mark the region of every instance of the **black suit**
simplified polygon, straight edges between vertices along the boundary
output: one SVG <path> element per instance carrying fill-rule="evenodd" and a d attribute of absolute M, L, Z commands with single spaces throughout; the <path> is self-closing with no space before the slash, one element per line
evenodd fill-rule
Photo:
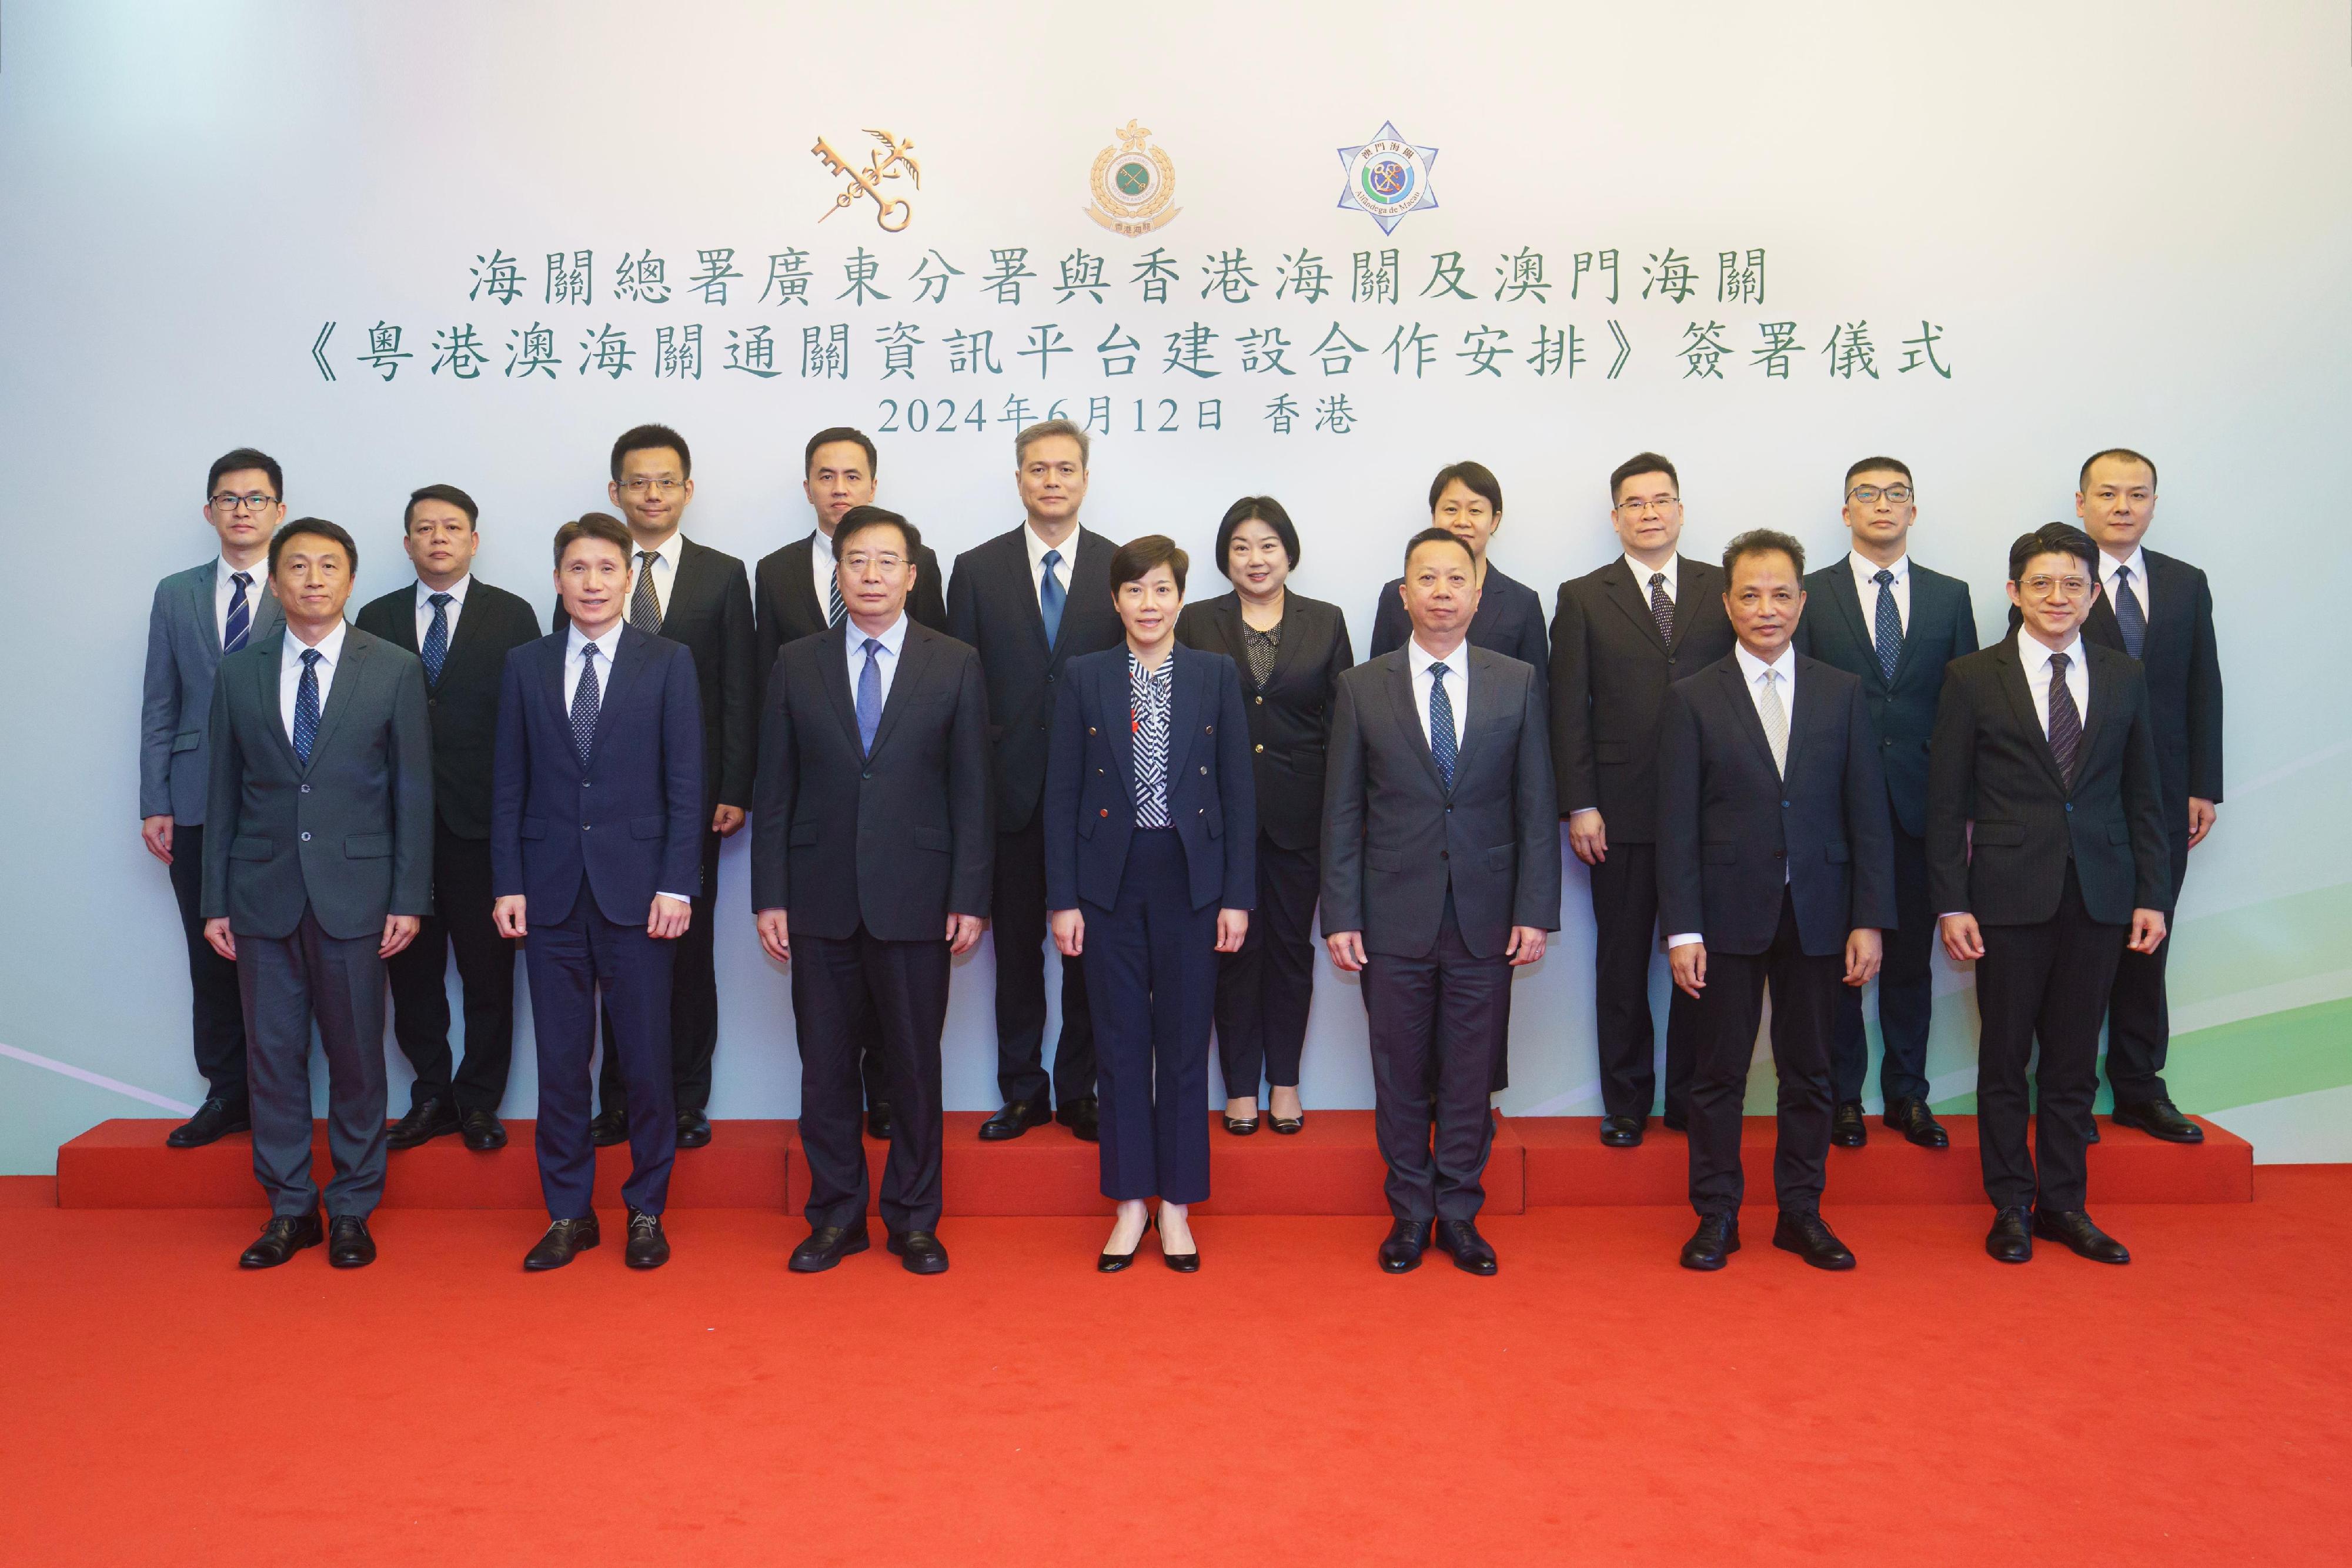
<path fill-rule="evenodd" d="M 1896 917 L 1891 826 L 1878 742 L 1860 680 L 1819 661 L 1786 651 L 1779 665 L 1794 675 L 1793 703 L 1782 697 L 1788 724 L 1784 768 L 1776 763 L 1748 687 L 1749 673 L 1737 654 L 1674 685 L 1666 700 L 1659 747 L 1659 917 L 1669 937 L 1699 935 L 1706 951 L 1699 1051 L 1690 1100 L 1690 1198 L 1698 1213 L 1736 1217 L 1742 1197 L 1741 1110 L 1767 981 L 1772 995 L 1771 1044 L 1779 1086 L 1775 1194 L 1783 1211 L 1818 1210 L 1824 1183 L 1832 1108 L 1829 1040 L 1844 945 L 1853 928 L 1889 929 Z"/>
<path fill-rule="evenodd" d="M 412 1100 L 450 1099 L 459 1112 L 497 1113 L 508 1082 L 513 1034 L 516 948 L 494 928 L 488 837 L 499 695 L 505 654 L 541 635 L 535 612 L 525 600 L 475 579 L 467 580 L 437 682 L 427 674 L 428 710 L 433 736 L 436 820 L 432 907 L 413 944 L 387 961 L 395 1038 L 415 1071 Z M 372 601 L 357 615 L 357 626 L 413 653 L 418 653 L 415 583 Z M 466 1054 L 454 1076 L 446 972 L 453 951 L 463 988 Z"/>
<path fill-rule="evenodd" d="M 1396 1218 L 1472 1220 L 1483 1201 L 1482 1176 L 1492 1141 L 1489 1092 L 1507 1018 L 1503 994 L 1510 983 L 1507 942 L 1512 926 L 1558 929 L 1560 873 L 1558 819 L 1543 702 L 1532 666 L 1466 645 L 1450 658 L 1449 700 L 1461 703 L 1460 673 L 1466 658 L 1469 691 L 1451 789 L 1444 782 L 1429 747 L 1407 649 L 1369 661 L 1341 676 L 1334 713 L 1325 802 L 1322 904 L 1326 933 L 1360 931 L 1368 960 L 1363 977 L 1376 1089 L 1376 1134 L 1389 1171 L 1385 1190 Z M 1433 1058 L 1437 1088 L 1433 1141 L 1430 1081 Z"/>
<path fill-rule="evenodd" d="M 2134 908 L 2164 909 L 2168 893 L 2166 835 L 2147 684 L 2138 664 L 2123 653 L 2079 640 L 2090 687 L 2072 783 L 2061 775 L 2031 692 L 2018 637 L 1955 662 L 1948 670 L 1931 750 L 1927 831 L 1931 900 L 1939 914 L 1973 913 L 1982 931 L 1985 954 L 1976 966 L 1980 1029 L 1979 1110 L 1986 1191 L 1999 1207 L 2041 1204 L 2056 1211 L 2084 1208 L 2084 1151 L 2093 1131 L 2098 1028 Z M 2027 1062 L 2040 1039 L 2038 1125 L 2032 1153 L 2027 1146 Z"/>
<path fill-rule="evenodd" d="M 1000 1091 L 1006 1101 L 1045 1102 L 1049 1079 L 1041 1065 L 1046 1010 L 1043 947 L 1046 933 L 1045 843 L 1038 807 L 1044 785 L 1055 695 L 1068 660 L 1118 644 L 1124 634 L 1109 593 L 1108 565 L 1115 545 L 1083 527 L 1060 547 L 1066 599 L 1057 635 L 1048 643 L 1024 540 L 1025 524 L 959 555 L 948 591 L 949 633 L 979 652 L 988 692 L 997 833 L 992 898 Z M 1062 977 L 1062 1028 L 1051 1079 L 1052 1099 L 1066 1106 L 1094 1097 L 1096 1061 L 1087 998 L 1080 965 L 1065 964 Z"/>
<path fill-rule="evenodd" d="M 684 538 L 661 612 L 660 638 L 685 645 L 694 659 L 704 738 L 702 781 L 704 806 L 701 862 L 688 933 L 676 943 L 671 996 L 673 1083 L 677 1110 L 700 1112 L 709 1107 L 718 1022 L 715 970 L 716 889 L 720 840 L 709 824 L 718 804 L 749 810 L 752 800 L 761 671 L 756 664 L 756 639 L 747 572 L 739 559 Z M 626 1097 L 614 1051 L 605 1052 L 598 1094 L 604 1112 L 625 1113 Z M 569 622 L 559 602 L 551 621 L 554 631 L 568 630 Z M 604 1023 L 609 1039 L 614 1022 L 608 1008 Z"/>
<path fill-rule="evenodd" d="M 892 1232 L 935 1230 L 940 1213 L 941 1124 L 940 1042 L 949 997 L 950 957 L 944 934 L 950 914 L 987 917 L 995 834 L 989 808 L 986 699 L 978 657 L 967 645 L 908 621 L 869 753 L 862 743 L 849 665 L 866 639 L 852 622 L 787 644 L 778 654 L 763 712 L 759 792 L 752 840 L 752 906 L 787 912 L 793 951 L 793 999 L 803 1074 L 800 1134 L 813 1176 L 806 1213 L 813 1227 L 861 1225 L 867 1197 L 866 1165 L 860 1141 L 859 1047 L 872 1036 L 884 1070 L 883 1095 L 893 1106 L 891 1150 L 880 1196 L 883 1217 Z"/>
<path fill-rule="evenodd" d="M 1648 592 L 1621 556 L 1589 575 L 1560 584 L 1551 634 L 1551 740 L 1560 817 L 1590 807 L 1601 811 L 1608 850 L 1590 875 L 1596 925 L 1596 1040 L 1605 1114 L 1646 1119 L 1655 1090 L 1654 1027 L 1649 1001 L 1649 973 L 1656 936 L 1656 748 L 1660 716 L 1671 684 L 1729 655 L 1735 642 L 1722 601 L 1726 580 L 1720 569 L 1677 556 L 1671 643 L 1658 632 Z M 1676 988 L 1669 1000 L 1664 1105 L 1671 1115 L 1685 1112 L 1696 1047 L 1697 1012 L 1691 999 Z"/>
<path fill-rule="evenodd" d="M 1331 710 L 1339 677 L 1354 664 L 1347 626 L 1338 607 L 1286 591 L 1275 663 L 1264 687 L 1253 681 L 1240 598 L 1233 592 L 1184 606 L 1176 635 L 1187 646 L 1230 656 L 1240 677 L 1249 725 L 1257 808 L 1256 909 L 1241 950 L 1219 957 L 1215 1019 L 1226 1095 L 1255 1098 L 1261 1083 L 1296 1087 L 1313 987 L 1313 921 L 1320 874 L 1320 821 Z"/>
<path fill-rule="evenodd" d="M 2163 906 L 2168 915 L 2177 904 L 2189 861 L 2188 800 L 2192 797 L 2219 804 L 2223 790 L 2223 696 L 2209 582 L 2202 570 L 2144 548 L 2146 625 L 2141 658 L 2148 690 L 2168 841 L 2170 897 Z M 2173 944 L 2168 940 L 2151 956 L 2124 951 L 2109 998 L 2107 1071 L 2118 1104 L 2170 1097 L 2161 1076 L 2168 1051 L 2169 1023 L 2165 966 Z M 2082 630 L 2086 641 L 2127 653 L 2110 593 L 2100 593 Z M 2103 555 L 2098 567 L 2103 582 L 2110 580 L 2115 562 Z"/>
<path fill-rule="evenodd" d="M 1929 1098 L 1926 1052 L 1932 1011 L 1932 958 L 1937 917 L 1927 893 L 1925 831 L 1928 746 L 1947 664 L 1979 649 L 1969 591 L 1963 581 L 1906 561 L 1910 609 L 1891 682 L 1878 656 L 1875 633 L 1876 591 L 1866 605 L 1858 592 L 1850 555 L 1834 563 L 1805 577 L 1809 601 L 1794 634 L 1796 650 L 1860 677 L 1879 749 L 1893 813 L 1897 927 L 1885 932 L 1885 961 L 1878 981 L 1878 1007 L 1884 1046 L 1879 1081 L 1885 1100 Z M 1860 1101 L 1867 1072 L 1868 1049 L 1859 988 L 1838 988 L 1831 1065 L 1838 1101 Z"/>

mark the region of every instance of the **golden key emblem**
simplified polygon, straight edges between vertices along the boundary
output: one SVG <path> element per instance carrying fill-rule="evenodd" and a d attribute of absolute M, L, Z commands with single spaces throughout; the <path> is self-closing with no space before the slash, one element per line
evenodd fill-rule
<path fill-rule="evenodd" d="M 909 202 L 885 195 L 880 183 L 905 175 L 919 190 L 919 166 L 912 156 L 912 141 L 901 141 L 887 131 L 868 128 L 866 132 L 880 144 L 880 149 L 862 170 L 856 167 L 853 158 L 844 158 L 821 136 L 811 150 L 831 173 L 845 177 L 849 183 L 820 218 L 820 222 L 854 204 L 863 195 L 876 204 L 877 225 L 887 232 L 898 233 L 907 227 L 912 216 Z"/>

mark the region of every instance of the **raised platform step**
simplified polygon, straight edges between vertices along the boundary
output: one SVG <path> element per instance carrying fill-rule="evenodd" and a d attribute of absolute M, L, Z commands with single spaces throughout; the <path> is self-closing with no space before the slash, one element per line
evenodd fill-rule
<path fill-rule="evenodd" d="M 1500 1118 L 1486 1176 L 1488 1212 L 1515 1213 L 1538 1206 L 1683 1205 L 1687 1197 L 1687 1142 L 1654 1121 L 1643 1146 L 1621 1151 L 1599 1145 L 1596 1118 Z M 1231 1137 L 1211 1117 L 1212 1192 L 1206 1213 L 1383 1215 L 1382 1170 L 1369 1111 L 1311 1111 L 1300 1134 Z M 171 1121 L 122 1119 L 105 1122 L 59 1148 L 55 1199 L 60 1207 L 260 1207 L 247 1137 L 237 1136 L 197 1151 L 165 1148 Z M 947 1114 L 943 1179 L 949 1213 L 970 1216 L 1067 1216 L 1109 1212 L 1098 1190 L 1098 1150 L 1054 1125 L 1000 1145 L 979 1142 L 980 1112 Z M 2103 1122 L 2104 1141 L 2090 1152 L 2093 1204 L 2251 1201 L 2253 1183 L 2252 1145 L 2201 1120 L 2206 1144 L 2172 1146 Z M 673 1207 L 800 1209 L 809 1183 L 793 1122 L 720 1121 L 710 1146 L 679 1153 L 669 1198 Z M 1866 1148 L 1832 1150 L 1827 1204 L 1984 1204 L 1974 1117 L 1943 1117 L 1954 1146 L 1943 1152 L 1918 1150 L 1874 1122 Z M 541 1202 L 533 1145 L 534 1123 L 509 1121 L 510 1145 L 492 1155 L 471 1154 L 455 1135 L 391 1155 L 386 1207 L 535 1209 Z M 1750 1204 L 1769 1204 L 1774 1127 L 1769 1118 L 1747 1119 L 1742 1154 Z M 617 1208 L 628 1151 L 623 1145 L 598 1151 L 597 1203 Z M 877 1193 L 886 1147 L 866 1141 L 871 1179 Z M 322 1129 L 313 1144 L 320 1181 L 329 1169 Z"/>

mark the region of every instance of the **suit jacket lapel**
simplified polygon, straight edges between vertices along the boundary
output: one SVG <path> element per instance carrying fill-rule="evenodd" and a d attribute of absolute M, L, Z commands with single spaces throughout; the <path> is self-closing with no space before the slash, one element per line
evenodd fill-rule
<path fill-rule="evenodd" d="M 2114 689 L 2114 675 L 2102 668 L 2105 663 L 2093 655 L 2091 644 L 2084 641 L 2083 647 L 2086 664 L 2086 689 L 2089 694 L 2088 712 L 2083 716 L 2083 730 L 2077 756 L 2076 779 L 2082 778 L 2094 747 L 2108 716 L 2119 700 Z"/>
<path fill-rule="evenodd" d="M 864 755 L 856 716 L 854 695 L 849 682 L 847 631 L 835 630 L 825 638 L 833 645 L 820 659 L 820 676 L 831 704 L 855 754 Z"/>
<path fill-rule="evenodd" d="M 569 709 L 564 698 L 564 664 L 569 653 L 570 629 L 568 624 L 541 641 L 541 687 L 554 727 L 569 740 L 571 736 Z M 561 748 L 574 768 L 580 766 L 575 744 L 567 744 Z"/>
<path fill-rule="evenodd" d="M 1093 555 L 1109 549 L 1109 546 L 1080 527 L 1074 533 L 1075 549 L 1065 554 L 1063 564 L 1064 607 L 1063 613 L 1049 648 L 1049 655 L 1058 656 L 1070 626 L 1071 613 L 1075 606 L 1076 591 L 1082 569 Z M 1042 637 L 1044 631 L 1041 604 L 1033 591 L 1032 605 L 1039 613 L 1038 626 Z"/>
<path fill-rule="evenodd" d="M 2057 785 L 2063 794 L 2069 792 L 2037 711 L 2023 671 L 2019 640 L 2029 635 L 2021 629 L 2003 648 L 1998 664 L 2000 683 L 2017 717 L 2025 729 L 2035 754 L 2053 782 Z"/>
<path fill-rule="evenodd" d="M 2181 581 L 2181 575 L 2175 572 L 2170 559 L 2142 550 L 2147 570 L 2146 585 L 2147 608 L 2142 653 L 2149 652 L 2149 643 L 2157 636 L 2160 626 L 2168 630 L 2175 625 L 2187 625 L 2187 610 L 2174 595 Z"/>
<path fill-rule="evenodd" d="M 1097 698 L 1105 721 L 1114 729 L 1113 749 L 1128 798 L 1132 800 L 1135 792 L 1134 727 L 1131 686 L 1125 658 L 1107 662 Z M 1123 716 L 1129 721 L 1124 725 L 1117 722 Z"/>
<path fill-rule="evenodd" d="M 671 579 L 669 594 L 661 602 L 662 621 L 665 626 L 682 602 L 699 591 L 701 572 L 699 558 L 703 551 L 692 541 L 680 537 L 679 553 Z"/>
<path fill-rule="evenodd" d="M 909 617 L 898 657 L 898 664 L 878 722 L 874 745 L 869 756 L 877 755 L 887 742 L 900 716 L 913 701 L 933 653 L 930 633 Z"/>
<path fill-rule="evenodd" d="M 1734 652 L 1716 666 L 1725 675 L 1727 697 L 1735 715 L 1734 721 L 1752 743 L 1767 769 L 1778 777 L 1785 777 L 1785 772 L 1775 764 L 1769 742 L 1750 693 L 1746 674 Z M 1793 748 L 1794 726 L 1791 722 L 1791 745 Z"/>
<path fill-rule="evenodd" d="M 1419 710 L 1408 653 L 1400 651 L 1391 674 L 1389 684 L 1397 716 L 1432 784 L 1444 793 L 1445 789 L 1442 776 L 1438 772 Z M 1459 776 L 1459 750 L 1457 747 L 1457 779 Z"/>
<path fill-rule="evenodd" d="M 337 668 L 326 695 L 312 747 L 310 764 L 303 766 L 306 772 L 324 755 L 341 721 L 355 700 L 354 688 L 366 676 L 368 647 L 358 629 L 347 626 Z"/>
<path fill-rule="evenodd" d="M 1913 647 L 1922 629 L 1930 623 L 1931 618 L 1940 613 L 1941 583 L 1924 576 L 1914 564 L 1909 570 L 1910 617 L 1903 634 L 1895 676 L 1886 684 L 1890 689 L 1907 674 L 1914 662 Z M 1850 571 L 1845 576 L 1848 586 L 1852 586 L 1852 577 Z M 1874 653 L 1874 634 L 1868 642 Z"/>
<path fill-rule="evenodd" d="M 1495 667 L 1496 655 L 1465 643 L 1464 647 L 1468 701 L 1455 767 L 1454 793 L 1461 792 L 1467 772 L 1487 750 L 1486 737 L 1497 728 L 1501 716 L 1499 676 Z"/>
<path fill-rule="evenodd" d="M 1710 591 L 1710 568 L 1677 556 L 1676 591 L 1672 619 L 1674 634 L 1667 645 L 1670 653 L 1678 648 L 1686 641 L 1706 593 Z M 1712 591 L 1720 596 L 1722 589 L 1717 586 Z M 1646 614 L 1646 595 L 1644 591 L 1643 598 Z"/>
<path fill-rule="evenodd" d="M 786 591 L 797 600 L 808 624 L 824 627 L 829 624 L 827 603 L 820 600 L 814 590 L 814 538 L 804 538 L 788 548 L 783 568 L 788 580 Z"/>
<path fill-rule="evenodd" d="M 1864 678 L 1886 684 L 1875 658 L 1874 622 L 1865 615 L 1848 560 L 1843 559 L 1831 569 L 1827 592 L 1833 604 L 1833 613 L 1842 613 L 1859 646 L 1872 655 L 1866 662 L 1869 668 Z M 1919 610 L 1919 582 L 1915 573 L 1912 594 L 1915 624 Z"/>
<path fill-rule="evenodd" d="M 642 670 L 646 656 L 646 635 L 624 621 L 600 698 L 596 723 L 592 738 L 589 761 L 591 768 L 605 746 L 623 695 Z M 558 700 L 561 705 L 561 672 L 559 660 Z M 668 613 L 666 606 L 664 615 L 666 621 Z M 568 727 L 568 712 L 563 716 Z"/>
<path fill-rule="evenodd" d="M 215 662 L 223 654 L 220 622 L 215 608 L 215 597 L 218 582 L 216 561 L 210 561 L 184 575 L 184 588 L 188 597 L 191 614 L 198 626 Z"/>
<path fill-rule="evenodd" d="M 1302 644 L 1317 638 L 1319 631 L 1319 619 L 1302 601 L 1286 594 L 1281 637 L 1265 690 L 1278 684 L 1299 657 Z M 1249 672 L 1245 642 L 1236 651 L 1237 663 L 1245 681 Z M 1237 608 L 1235 613 L 1236 627 L 1245 624 Z"/>
<path fill-rule="evenodd" d="M 277 632 L 259 640 L 264 655 L 253 663 L 256 699 L 265 718 L 265 727 L 275 739 L 289 769 L 299 773 L 303 769 L 293 751 L 279 694 L 286 633 L 281 626 Z"/>
<path fill-rule="evenodd" d="M 1631 568 L 1621 556 L 1605 582 L 1608 596 L 1662 653 L 1670 651 L 1649 608 L 1646 589 L 1637 580 Z M 1675 622 L 1678 632 L 1682 627 L 1681 603 L 1677 601 Z M 1678 576 L 1678 586 L 1688 579 Z"/>
<path fill-rule="evenodd" d="M 1176 662 L 1171 677 L 1169 759 L 1170 781 L 1171 785 L 1180 768 L 1188 763 L 1196 732 L 1207 672 L 1201 658 L 1185 657 L 1197 651 L 1173 647 L 1167 657 Z"/>
<path fill-rule="evenodd" d="M 1785 762 L 1780 774 L 1784 779 L 1795 777 L 1797 760 L 1805 743 L 1809 725 L 1823 711 L 1822 674 L 1817 670 L 1807 672 L 1809 678 L 1793 683 L 1793 699 L 1790 706 L 1790 731 Z M 1797 673 L 1795 662 L 1798 657 L 1791 649 L 1786 655 L 1791 678 Z"/>

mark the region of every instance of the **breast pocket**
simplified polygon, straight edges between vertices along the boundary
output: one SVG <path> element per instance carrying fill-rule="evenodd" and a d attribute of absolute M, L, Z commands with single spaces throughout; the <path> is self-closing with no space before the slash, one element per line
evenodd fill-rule
<path fill-rule="evenodd" d="M 1365 851 L 1365 861 L 1368 868 L 1374 871 L 1391 873 L 1401 873 L 1403 869 L 1403 855 L 1394 851 L 1369 848 Z"/>
<path fill-rule="evenodd" d="M 918 848 L 944 854 L 952 852 L 953 836 L 946 830 L 919 827 L 914 829 L 910 836 L 912 843 Z"/>

